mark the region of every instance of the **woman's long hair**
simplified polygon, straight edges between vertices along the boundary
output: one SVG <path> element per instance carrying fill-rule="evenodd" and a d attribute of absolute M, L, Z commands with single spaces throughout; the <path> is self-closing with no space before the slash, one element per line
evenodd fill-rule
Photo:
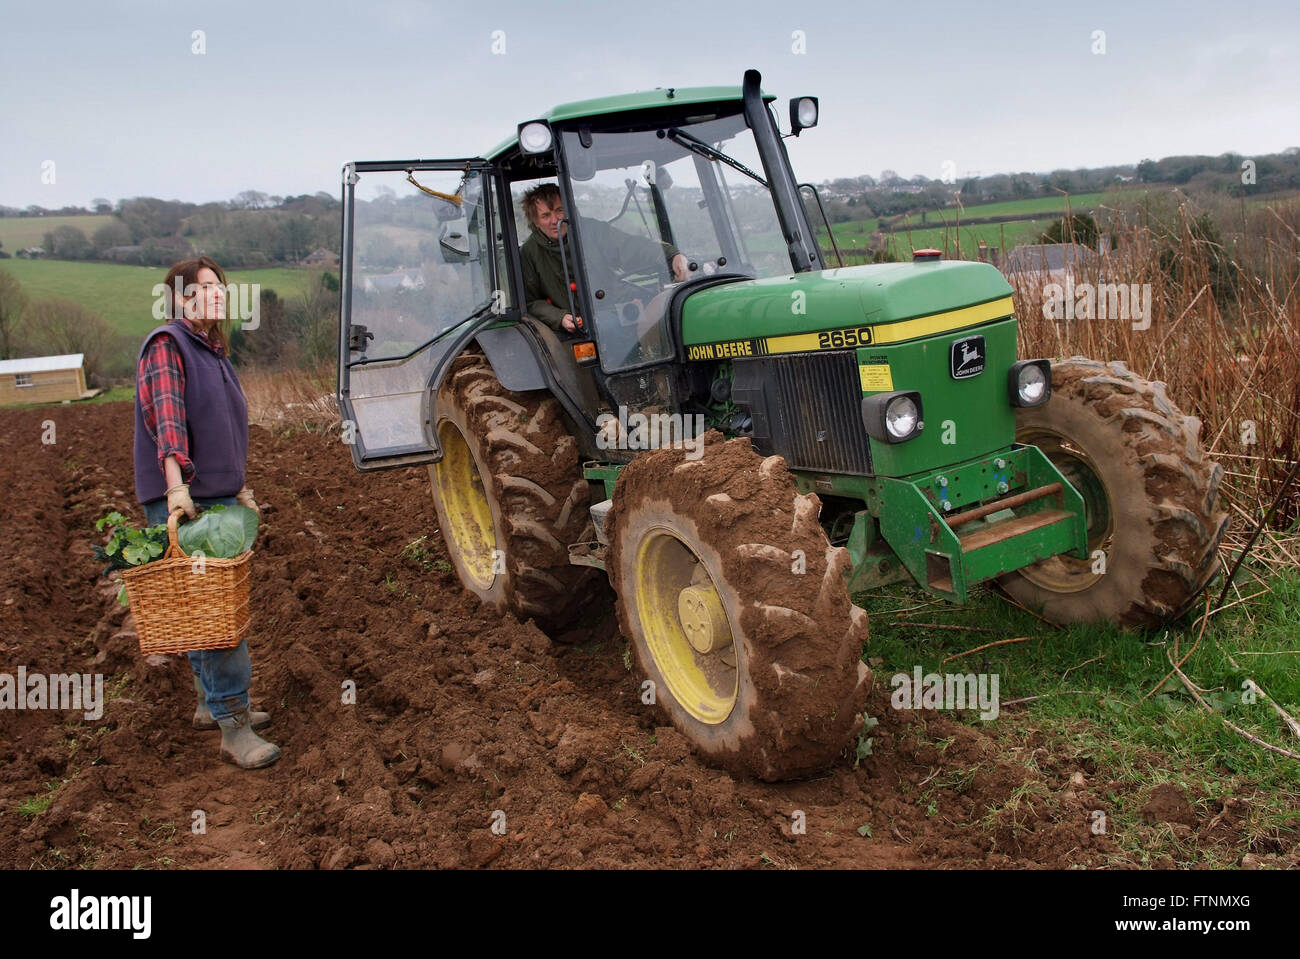
<path fill-rule="evenodd" d="M 216 262 L 206 255 L 176 262 L 169 270 L 165 281 L 168 291 L 165 301 L 165 315 L 168 320 L 174 319 L 176 307 L 174 295 L 179 277 L 181 290 L 198 283 L 197 277 L 199 272 L 205 268 L 212 270 L 223 286 L 229 286 L 223 270 Z M 211 329 L 222 348 L 223 354 L 228 356 L 230 352 L 230 343 L 226 327 L 229 322 L 229 308 L 226 319 L 218 322 Z"/>

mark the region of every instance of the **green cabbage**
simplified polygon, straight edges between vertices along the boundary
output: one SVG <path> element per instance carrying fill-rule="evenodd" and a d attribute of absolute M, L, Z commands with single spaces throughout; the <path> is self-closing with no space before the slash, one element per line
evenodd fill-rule
<path fill-rule="evenodd" d="M 181 549 L 190 556 L 200 552 L 208 558 L 235 558 L 252 547 L 258 528 L 259 521 L 256 511 L 242 506 L 225 507 L 218 505 L 206 509 L 197 519 L 179 524 L 178 541 Z"/>

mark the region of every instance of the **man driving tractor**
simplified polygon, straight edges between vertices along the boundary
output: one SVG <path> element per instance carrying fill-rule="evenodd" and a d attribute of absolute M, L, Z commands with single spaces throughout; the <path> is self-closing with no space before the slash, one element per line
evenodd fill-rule
<path fill-rule="evenodd" d="M 583 323 L 581 316 L 576 321 L 569 309 L 574 257 L 568 237 L 562 198 L 556 183 L 543 183 L 527 190 L 520 204 L 533 231 L 521 247 L 521 262 L 528 312 L 558 331 L 575 332 Z M 629 235 L 599 220 L 582 217 L 582 228 L 587 238 L 589 257 L 593 251 L 604 260 L 608 272 L 662 272 L 665 263 L 670 262 L 673 278 L 680 283 L 689 276 L 688 258 L 671 244 Z M 569 276 L 565 275 L 565 260 L 569 267 Z M 562 241 L 564 245 L 563 260 L 560 247 Z"/>

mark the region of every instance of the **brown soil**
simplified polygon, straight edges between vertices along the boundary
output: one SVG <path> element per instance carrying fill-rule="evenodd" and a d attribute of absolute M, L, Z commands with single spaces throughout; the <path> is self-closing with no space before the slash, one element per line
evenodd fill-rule
<path fill-rule="evenodd" d="M 556 645 L 531 623 L 488 612 L 454 580 L 436 527 L 427 471 L 415 469 L 359 475 L 337 438 L 253 429 L 249 480 L 266 512 L 254 565 L 253 700 L 275 717 L 267 734 L 285 753 L 270 770 L 244 772 L 219 760 L 218 734 L 189 728 L 194 705 L 188 665 L 178 656 L 141 659 L 130 621 L 90 554 L 93 520 L 114 508 L 142 518 L 131 489 L 131 406 L 106 404 L 0 412 L 7 508 L 0 515 L 0 672 L 102 672 L 111 701 L 98 722 L 70 712 L 0 710 L 0 866 L 368 868 L 523 867 L 949 867 L 1101 865 L 1117 852 L 1112 841 L 1089 830 L 1088 810 L 1104 807 L 1105 784 L 1085 785 L 1068 743 L 1016 745 L 945 716 L 890 710 L 887 685 L 878 680 L 868 702 L 874 749 L 856 768 L 849 756 L 813 780 L 770 786 L 705 765 L 638 695 L 639 682 L 609 604 L 599 604 Z M 56 444 L 40 442 L 46 420 L 56 423 Z M 346 680 L 356 682 L 356 705 L 342 703 Z M 191 830 L 198 810 L 206 817 L 206 833 Z"/>

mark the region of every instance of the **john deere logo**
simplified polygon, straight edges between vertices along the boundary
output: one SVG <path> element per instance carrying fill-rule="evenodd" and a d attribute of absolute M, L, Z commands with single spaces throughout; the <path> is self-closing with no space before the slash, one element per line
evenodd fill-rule
<path fill-rule="evenodd" d="M 952 342 L 950 354 L 950 372 L 954 379 L 970 378 L 984 372 L 986 357 L 984 336 L 971 336 Z"/>

